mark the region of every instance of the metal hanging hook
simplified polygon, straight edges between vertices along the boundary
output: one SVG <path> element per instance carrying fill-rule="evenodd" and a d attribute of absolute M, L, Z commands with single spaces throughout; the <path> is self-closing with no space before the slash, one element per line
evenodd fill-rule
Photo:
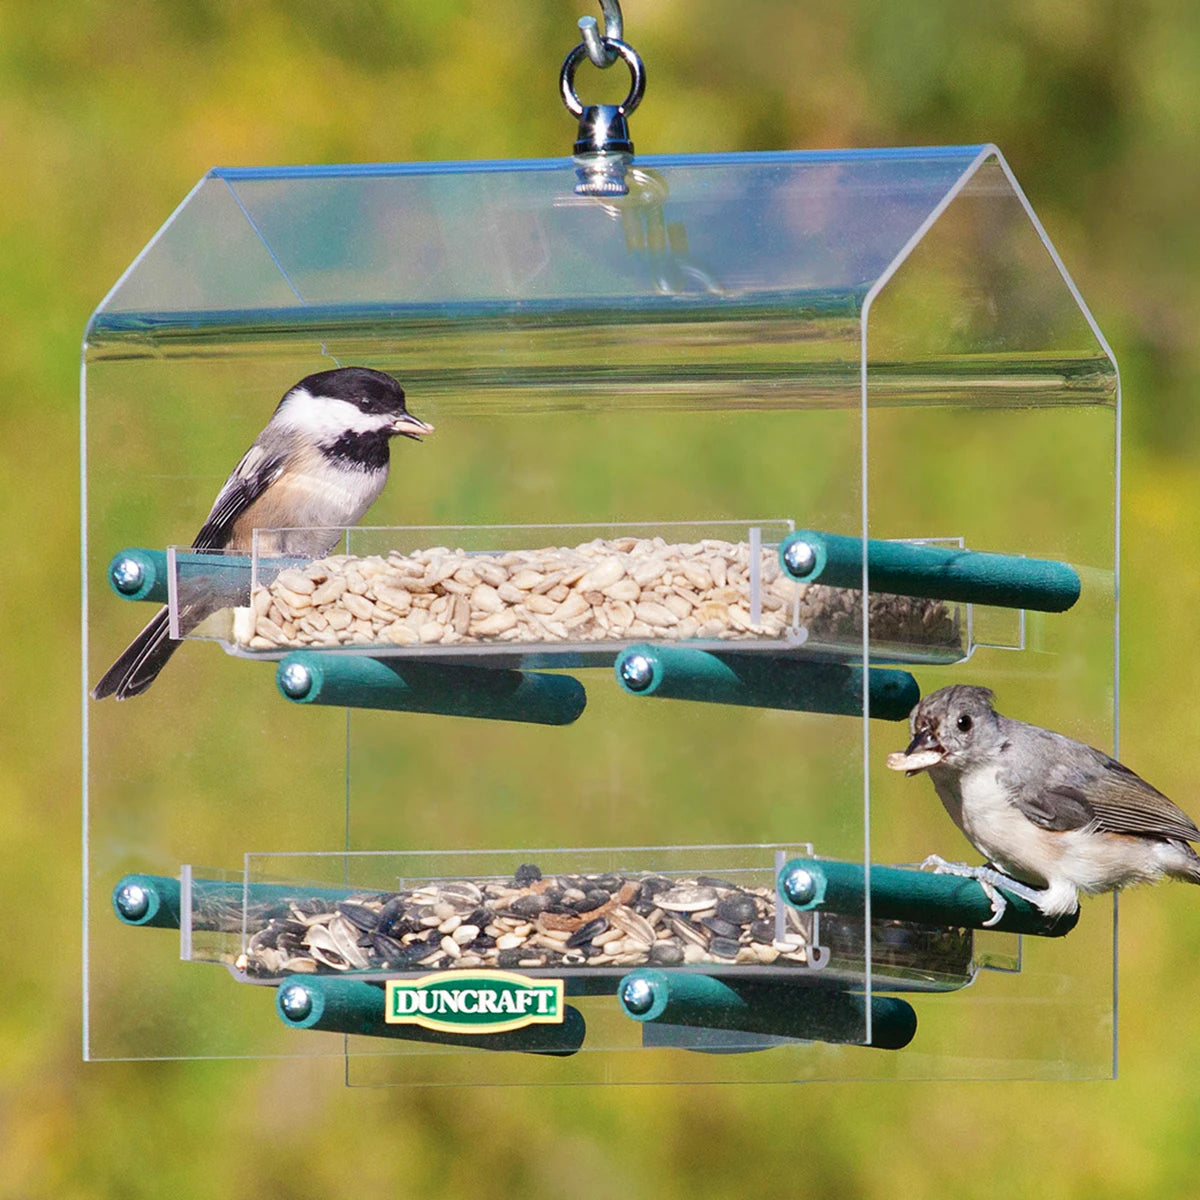
<path fill-rule="evenodd" d="M 605 23 L 604 34 L 600 34 L 597 20 L 591 16 L 581 17 L 578 22 L 582 37 L 590 61 L 601 70 L 611 65 L 617 57 L 616 51 L 605 46 L 604 42 L 623 41 L 623 18 L 618 0 L 600 0 Z"/>

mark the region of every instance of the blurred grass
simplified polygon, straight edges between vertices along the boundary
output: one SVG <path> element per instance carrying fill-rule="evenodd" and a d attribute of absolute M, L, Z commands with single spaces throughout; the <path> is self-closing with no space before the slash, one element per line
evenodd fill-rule
<path fill-rule="evenodd" d="M 575 132 L 556 100 L 555 75 L 584 7 L 565 3 L 315 4 L 82 0 L 57 7 L 10 0 L 0 11 L 0 325 L 7 333 L 0 368 L 0 463 L 10 561 L 3 602 L 9 641 L 0 661 L 0 803 L 4 811 L 5 1001 L 0 1014 L 0 1196 L 23 1197 L 394 1194 L 456 1197 L 487 1185 L 495 1195 L 744 1195 L 776 1187 L 792 1173 L 807 1191 L 862 1195 L 1193 1196 L 1194 1146 L 1200 1130 L 1200 1040 L 1192 1036 L 1200 941 L 1198 896 L 1176 885 L 1122 900 L 1122 1078 L 1114 1084 L 825 1084 L 803 1087 L 428 1091 L 343 1090 L 337 1064 L 300 1062 L 83 1064 L 79 1061 L 78 840 L 77 349 L 88 313 L 199 176 L 213 164 L 562 156 Z M 1198 412 L 1200 300 L 1195 205 L 1200 189 L 1200 23 L 1189 0 L 1002 2 L 980 9 L 924 0 L 902 8 L 863 0 L 819 9 L 772 0 L 742 6 L 628 2 L 626 32 L 649 64 L 650 90 L 633 126 L 640 153 L 991 141 L 1001 146 L 1118 355 L 1126 388 L 1122 757 L 1196 813 L 1192 782 L 1200 768 L 1192 681 L 1198 648 L 1190 602 L 1200 582 Z"/>

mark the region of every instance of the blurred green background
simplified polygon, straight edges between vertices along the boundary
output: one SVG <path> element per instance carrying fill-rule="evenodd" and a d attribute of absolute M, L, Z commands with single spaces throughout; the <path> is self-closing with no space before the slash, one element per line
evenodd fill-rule
<path fill-rule="evenodd" d="M 0 724 L 0 799 L 5 811 L 6 1003 L 0 1011 L 0 1196 L 419 1195 L 657 1195 L 736 1196 L 781 1186 L 848 1195 L 1194 1196 L 1200 1109 L 1200 1040 L 1195 1037 L 1200 895 L 1177 885 L 1129 894 L 1121 905 L 1121 1077 L 1115 1084 L 902 1084 L 530 1090 L 346 1090 L 330 1062 L 80 1063 L 78 942 L 77 355 L 87 315 L 195 181 L 211 165 L 558 156 L 567 153 L 575 129 L 557 100 L 556 71 L 586 7 L 561 2 L 400 4 L 76 1 L 56 8 L 11 0 L 0 9 L 0 140 L 8 168 L 0 183 L 1 457 L 11 574 L 3 595 L 10 634 L 36 604 L 35 635 L 0 654 L 6 714 Z M 1197 201 L 1200 197 L 1200 19 L 1188 1 L 880 5 L 857 0 L 824 9 L 766 0 L 740 5 L 628 2 L 626 34 L 648 62 L 650 89 L 632 127 L 640 153 L 997 141 L 1119 357 L 1125 392 L 1122 757 L 1197 815 L 1191 780 L 1200 765 L 1191 687 L 1198 647 L 1183 598 L 1198 591 L 1199 423 L 1193 401 L 1200 378 Z M 625 82 L 589 74 L 595 98 Z"/>

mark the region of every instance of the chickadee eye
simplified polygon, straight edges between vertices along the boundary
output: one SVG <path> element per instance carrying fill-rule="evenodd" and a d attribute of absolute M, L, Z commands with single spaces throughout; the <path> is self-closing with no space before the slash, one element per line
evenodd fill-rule
<path fill-rule="evenodd" d="M 970 715 L 964 713 L 959 716 L 956 723 L 959 730 L 965 733 L 971 729 L 973 721 Z"/>

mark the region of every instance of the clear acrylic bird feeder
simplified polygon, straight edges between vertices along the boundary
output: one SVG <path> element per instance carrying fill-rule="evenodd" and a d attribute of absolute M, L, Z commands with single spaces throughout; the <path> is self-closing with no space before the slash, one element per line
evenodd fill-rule
<path fill-rule="evenodd" d="M 180 650 L 150 693 L 122 704 L 85 702 L 84 1053 L 94 1059 L 310 1054 L 348 1059 L 351 1082 L 539 1082 L 1107 1076 L 1113 1068 L 1113 902 L 1092 899 L 1067 937 L 983 928 L 961 891 L 950 914 L 894 906 L 887 870 L 934 854 L 977 861 L 923 779 L 896 778 L 883 761 L 909 739 L 903 717 L 917 696 L 954 681 L 992 685 L 1002 711 L 1114 748 L 1118 385 L 1114 359 L 997 148 L 969 147 L 641 158 L 628 167 L 626 196 L 579 196 L 568 160 L 213 171 L 203 179 L 94 312 L 83 347 L 85 679 L 92 684 L 151 610 L 121 603 L 132 575 L 164 601 L 211 566 L 185 550 L 219 487 L 287 387 L 311 371 L 357 363 L 394 373 L 435 435 L 394 446 L 386 492 L 340 549 L 394 573 L 365 616 L 312 619 L 311 587 L 292 614 L 260 628 L 252 599 L 306 564 L 234 562 L 245 594 Z M 561 980 L 562 1020 L 498 1033 L 387 1026 L 383 1005 L 428 1005 L 464 960 L 534 981 L 522 1005 L 550 1004 Z M 416 617 L 404 578 L 433 591 L 440 572 L 467 585 Z M 507 601 L 470 593 L 502 559 Z M 842 563 L 836 583 L 807 580 L 816 560 Z M 980 563 L 983 585 L 931 581 Z M 424 999 L 404 990 L 434 974 Z"/>

